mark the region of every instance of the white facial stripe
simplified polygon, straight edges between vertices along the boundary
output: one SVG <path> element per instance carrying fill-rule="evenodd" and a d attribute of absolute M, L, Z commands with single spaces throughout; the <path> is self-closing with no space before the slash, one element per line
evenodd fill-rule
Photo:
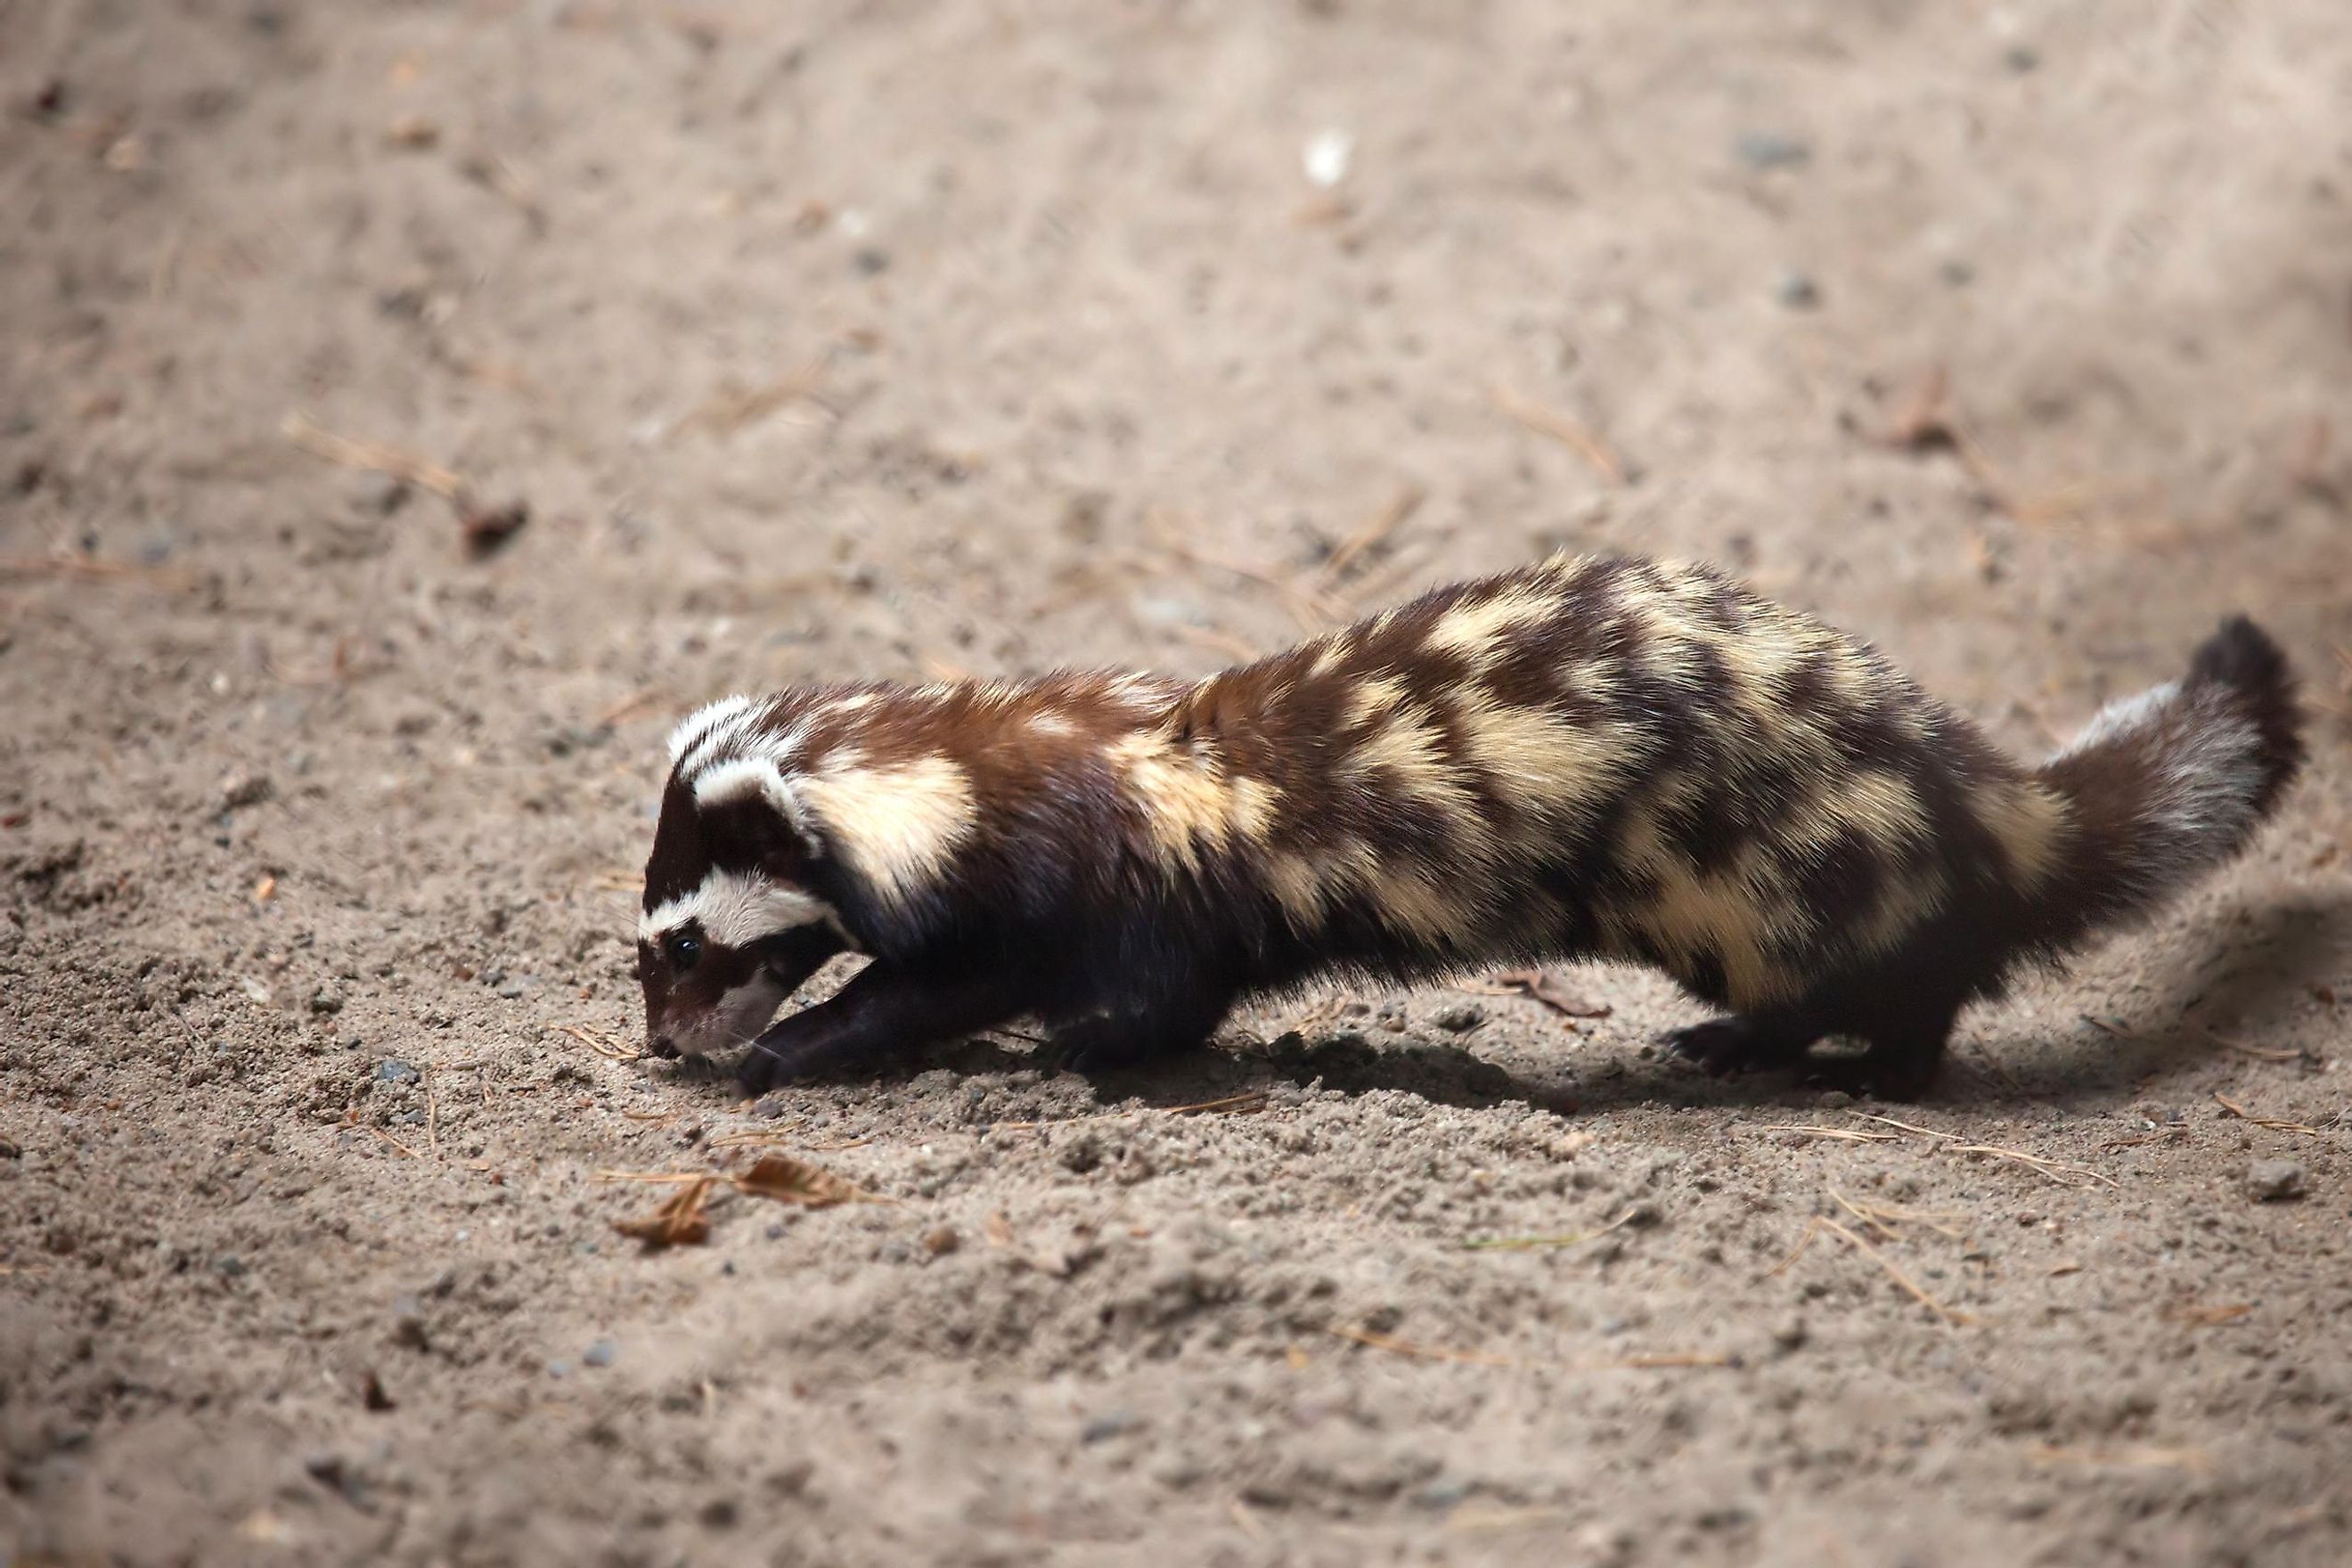
<path fill-rule="evenodd" d="M 698 920 L 707 939 L 721 945 L 739 948 L 786 931 L 823 921 L 839 926 L 832 906 L 802 889 L 775 883 L 758 873 L 713 868 L 698 888 L 641 915 L 638 925 L 640 939 L 652 942 L 689 920 Z"/>

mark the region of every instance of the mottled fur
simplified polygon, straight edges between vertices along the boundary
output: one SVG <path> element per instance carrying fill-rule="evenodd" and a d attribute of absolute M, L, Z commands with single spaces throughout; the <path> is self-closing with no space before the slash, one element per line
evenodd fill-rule
<path fill-rule="evenodd" d="M 1892 1093 L 1925 1086 L 1959 1007 L 1997 990 L 2006 975 L 2151 907 L 2242 847 L 2301 761 L 2285 662 L 2251 623 L 2233 620 L 2200 650 L 2186 679 L 2112 708 L 2041 769 L 2020 768 L 1865 646 L 1702 568 L 1631 559 L 1562 558 L 1496 578 L 1444 588 L 1352 627 L 1196 683 L 1078 672 L 1019 682 L 813 688 L 714 704 L 681 724 L 646 881 L 639 949 L 656 1045 L 704 1052 L 740 1040 L 834 952 L 858 951 L 873 960 L 837 996 L 768 1027 L 743 1061 L 747 1084 L 851 1066 L 1026 1014 L 1057 1027 L 1064 1058 L 1087 1067 L 1139 1061 L 1205 1040 L 1236 999 L 1336 972 L 1408 983 L 1495 964 L 1594 958 L 1651 964 L 1733 1016 L 1677 1035 L 1677 1046 L 1715 1070 L 1788 1063 L 1827 1034 L 1868 1043 L 1853 1077 Z"/>

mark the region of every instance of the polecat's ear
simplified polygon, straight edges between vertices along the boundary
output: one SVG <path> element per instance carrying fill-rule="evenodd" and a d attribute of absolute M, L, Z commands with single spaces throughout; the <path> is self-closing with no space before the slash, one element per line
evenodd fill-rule
<path fill-rule="evenodd" d="M 693 784 L 696 806 L 706 821 L 724 819 L 730 830 L 740 833 L 757 848 L 761 863 L 774 873 L 788 874 L 794 866 L 823 858 L 826 850 L 813 816 L 791 783 L 773 762 L 763 758 L 740 758 L 718 764 L 700 774 Z"/>

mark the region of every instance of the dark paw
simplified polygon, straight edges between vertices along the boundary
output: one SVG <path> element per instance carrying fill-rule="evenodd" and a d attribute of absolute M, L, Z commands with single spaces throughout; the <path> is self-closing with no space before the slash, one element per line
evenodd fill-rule
<path fill-rule="evenodd" d="M 1693 1062 L 1711 1076 L 1718 1077 L 1787 1065 L 1788 1057 L 1777 1042 L 1748 1021 L 1733 1016 L 1665 1032 L 1659 1038 L 1675 1055 Z"/>
<path fill-rule="evenodd" d="M 1132 1020 L 1106 1016 L 1083 1020 L 1056 1030 L 1051 1041 L 1053 1058 L 1059 1068 L 1087 1076 L 1137 1068 L 1160 1054 L 1143 1028 Z"/>
<path fill-rule="evenodd" d="M 1920 1061 L 1914 1056 L 1882 1055 L 1874 1051 L 1854 1056 L 1807 1057 L 1803 1077 L 1808 1085 L 1888 1101 L 1914 1101 L 1924 1098 L 1936 1072 L 1936 1063 Z"/>
<path fill-rule="evenodd" d="M 793 1043 L 764 1037 L 753 1042 L 737 1065 L 735 1076 L 744 1093 L 751 1098 L 789 1084 L 814 1081 L 840 1075 L 846 1065 L 822 1043 Z"/>

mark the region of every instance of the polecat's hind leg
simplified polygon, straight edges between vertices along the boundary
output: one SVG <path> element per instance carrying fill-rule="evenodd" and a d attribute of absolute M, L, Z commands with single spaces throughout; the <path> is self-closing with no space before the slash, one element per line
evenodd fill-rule
<path fill-rule="evenodd" d="M 1052 1047 L 1061 1067 L 1087 1075 L 1133 1068 L 1203 1046 L 1229 1012 L 1233 994 L 1221 988 L 1203 986 L 1198 990 L 1161 998 L 1150 1005 L 1126 1006 L 1074 1021 L 1054 1031 Z"/>
<path fill-rule="evenodd" d="M 1859 1055 L 1842 1057 L 1808 1056 L 1802 1070 L 1808 1081 L 1887 1100 L 1908 1100 L 1921 1099 L 1935 1080 L 1957 1018 L 1958 1005 L 1922 998 L 1916 1005 L 1881 1018 L 1859 1023 L 1846 1030 L 1865 1042 L 1866 1049 Z"/>
<path fill-rule="evenodd" d="M 1810 1018 L 1790 1012 L 1767 1012 L 1749 1015 L 1731 1015 L 1668 1032 L 1659 1037 L 1676 1055 L 1693 1061 L 1713 1077 L 1783 1068 L 1796 1063 L 1822 1031 Z"/>

